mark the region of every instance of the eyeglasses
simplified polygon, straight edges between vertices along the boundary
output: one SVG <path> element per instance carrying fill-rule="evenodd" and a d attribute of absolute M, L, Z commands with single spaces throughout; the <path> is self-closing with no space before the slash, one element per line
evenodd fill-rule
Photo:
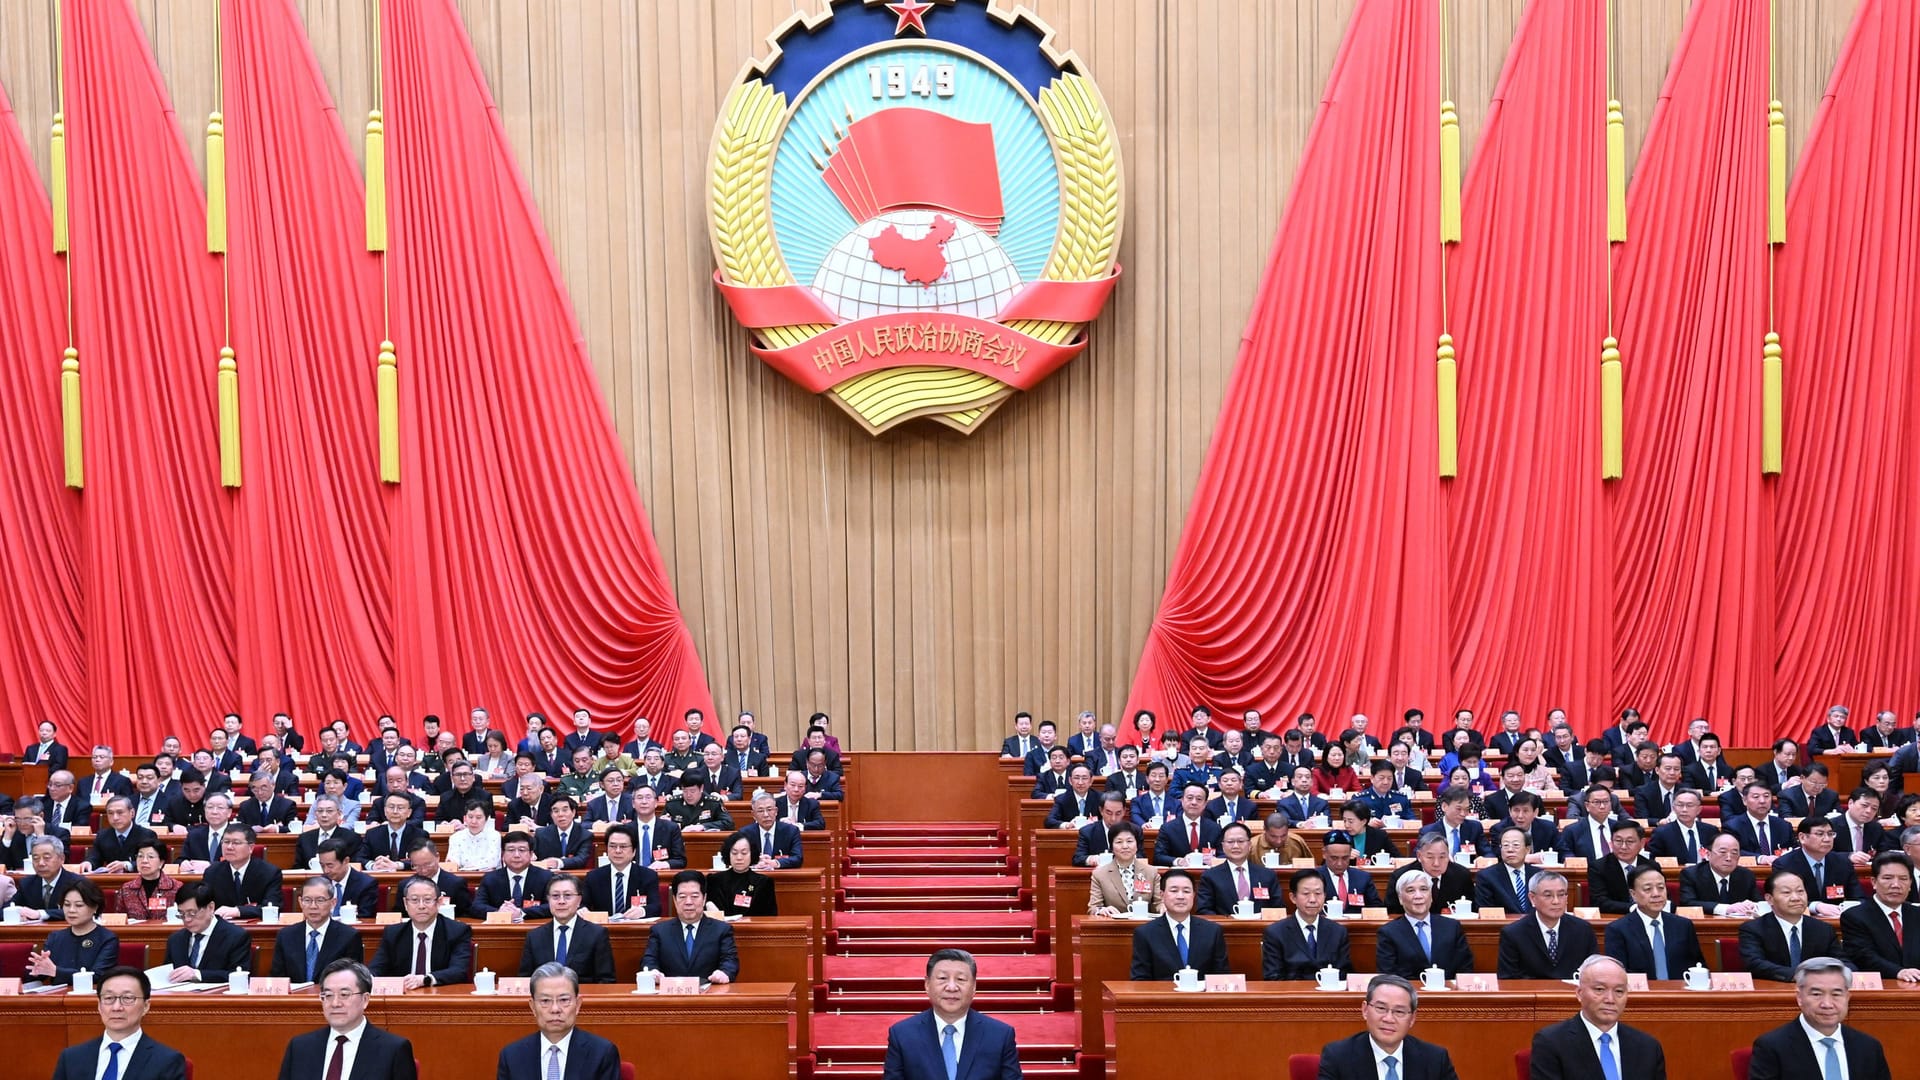
<path fill-rule="evenodd" d="M 1366 1002 L 1366 1007 L 1377 1015 L 1386 1018 L 1394 1020 L 1405 1020 L 1412 1016 L 1414 1010 L 1402 1007 L 1391 1007 L 1383 1006 L 1374 1002 Z"/>
<path fill-rule="evenodd" d="M 129 1008 L 138 1004 L 142 999 L 136 995 L 102 995 L 98 997 L 102 1005 L 112 1007 Z"/>
<path fill-rule="evenodd" d="M 319 996 L 323 1002 L 330 1004 L 341 1004 L 346 1003 L 357 997 L 364 996 L 362 991 L 356 990 L 331 990 L 321 992 Z"/>

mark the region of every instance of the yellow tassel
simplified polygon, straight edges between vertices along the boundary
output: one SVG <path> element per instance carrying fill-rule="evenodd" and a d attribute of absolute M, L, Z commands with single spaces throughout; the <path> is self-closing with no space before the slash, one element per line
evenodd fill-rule
<path fill-rule="evenodd" d="M 1762 445 L 1762 474 L 1778 475 L 1782 468 L 1783 422 L 1783 388 L 1782 349 L 1778 332 L 1769 331 L 1765 335 L 1763 349 L 1762 416 L 1763 422 Z"/>
<path fill-rule="evenodd" d="M 1609 242 L 1625 242 L 1627 238 L 1624 119 L 1621 103 L 1617 100 L 1609 100 L 1607 108 L 1606 131 L 1607 206 L 1607 226 Z"/>
<path fill-rule="evenodd" d="M 1441 107 L 1440 150 L 1440 217 L 1441 243 L 1458 243 L 1462 234 L 1461 213 L 1460 136 L 1457 113 L 1453 101 L 1442 101 Z"/>
<path fill-rule="evenodd" d="M 1438 428 L 1439 475 L 1444 478 L 1456 477 L 1458 466 L 1457 421 L 1457 370 L 1453 340 L 1450 334 L 1439 335 L 1437 351 L 1437 386 L 1436 405 Z"/>
<path fill-rule="evenodd" d="M 69 217 L 67 171 L 67 160 L 65 150 L 64 117 L 63 112 L 56 112 L 53 117 L 51 131 L 51 153 L 50 158 L 53 248 L 55 253 L 66 253 L 69 249 Z"/>
<path fill-rule="evenodd" d="M 225 253 L 227 249 L 227 221 L 223 117 L 220 112 L 210 112 L 206 134 L 207 250 L 211 253 Z"/>
<path fill-rule="evenodd" d="M 397 373 L 397 359 L 393 342 L 381 341 L 376 378 L 376 389 L 378 420 L 379 470 L 381 482 L 398 484 L 400 480 L 400 452 Z"/>
<path fill-rule="evenodd" d="M 383 123 L 381 110 L 375 109 L 370 111 L 365 130 L 366 243 L 367 251 L 385 251 L 387 247 L 386 190 L 385 177 Z"/>
<path fill-rule="evenodd" d="M 1623 377 L 1617 339 L 1608 336 L 1603 342 L 1601 374 L 1602 471 L 1603 479 L 1620 479 L 1623 475 L 1623 414 L 1624 410 Z"/>
<path fill-rule="evenodd" d="M 1787 138 L 1783 106 L 1779 100 L 1770 101 L 1768 120 L 1768 156 L 1769 174 L 1768 203 L 1768 242 L 1773 245 L 1786 243 L 1786 198 L 1788 179 Z"/>
<path fill-rule="evenodd" d="M 232 488 L 241 487 L 240 404 L 237 365 L 233 348 L 225 345 L 220 352 L 217 377 L 220 468 L 222 486 Z"/>
<path fill-rule="evenodd" d="M 84 487 L 84 475 L 82 449 L 81 379 L 78 349 L 69 346 L 64 352 L 61 368 L 61 402 L 65 483 L 67 487 L 79 489 Z"/>

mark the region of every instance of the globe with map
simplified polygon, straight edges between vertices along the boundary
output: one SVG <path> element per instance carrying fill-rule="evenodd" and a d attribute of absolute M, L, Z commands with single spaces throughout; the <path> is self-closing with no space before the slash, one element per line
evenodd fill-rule
<path fill-rule="evenodd" d="M 991 235 L 962 218 L 930 210 L 894 210 L 877 215 L 843 236 L 826 255 L 810 286 L 839 317 L 849 320 L 903 312 L 944 312 L 991 320 L 1023 284 L 1010 258 Z"/>

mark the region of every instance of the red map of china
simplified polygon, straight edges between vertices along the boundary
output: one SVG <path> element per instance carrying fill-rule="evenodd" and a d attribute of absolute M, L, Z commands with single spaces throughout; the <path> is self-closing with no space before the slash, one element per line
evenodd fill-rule
<path fill-rule="evenodd" d="M 943 248 L 945 243 L 953 237 L 956 228 L 955 221 L 937 214 L 926 236 L 915 239 L 903 238 L 895 226 L 890 225 L 868 242 L 873 262 L 884 268 L 902 272 L 908 282 L 929 286 L 935 284 L 946 271 L 947 263 Z"/>

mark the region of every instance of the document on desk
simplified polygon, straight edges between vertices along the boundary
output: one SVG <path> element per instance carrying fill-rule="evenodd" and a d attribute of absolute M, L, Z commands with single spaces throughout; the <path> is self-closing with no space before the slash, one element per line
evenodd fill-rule
<path fill-rule="evenodd" d="M 153 994 L 165 994 L 184 993 L 195 994 L 227 989 L 229 984 L 225 981 L 216 983 L 196 982 L 156 984 L 151 987 Z"/>

